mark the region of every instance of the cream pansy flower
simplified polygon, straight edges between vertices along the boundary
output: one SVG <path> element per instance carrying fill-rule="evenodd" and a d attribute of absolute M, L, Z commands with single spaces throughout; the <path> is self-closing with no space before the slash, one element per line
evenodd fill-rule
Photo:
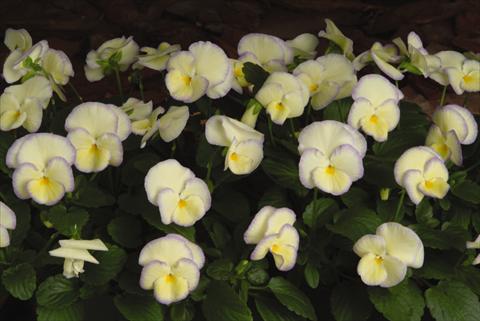
<path fill-rule="evenodd" d="M 293 74 L 303 82 L 308 89 L 313 109 L 318 110 L 323 108 L 333 101 L 350 96 L 353 88 L 357 82 L 357 78 L 352 63 L 342 55 L 338 54 L 328 54 L 313 60 L 306 61 L 300 64 L 294 69 Z"/>
<path fill-rule="evenodd" d="M 463 161 L 461 144 L 469 145 L 475 142 L 478 134 L 478 125 L 470 111 L 463 107 L 451 104 L 437 109 L 432 118 L 434 123 L 429 130 L 426 140 L 426 145 L 433 149 L 445 160 L 449 159 L 456 165 L 461 166 Z"/>
<path fill-rule="evenodd" d="M 363 165 L 362 161 L 366 151 L 366 142 L 364 137 L 356 130 L 351 126 L 335 121 L 325 120 L 327 121 L 315 122 L 309 125 L 302 130 L 298 138 L 299 142 L 299 151 L 301 155 L 299 166 L 299 177 L 303 186 L 310 189 L 316 187 L 325 192 L 335 195 L 340 195 L 348 191 L 352 183 L 363 176 Z"/>
<path fill-rule="evenodd" d="M 197 287 L 200 277 L 200 270 L 203 266 L 205 262 L 205 258 L 202 249 L 196 244 L 177 234 L 169 234 L 165 236 L 151 241 L 144 246 L 139 255 L 139 264 L 143 267 L 140 278 L 140 287 L 146 290 L 153 290 L 156 300 L 161 303 L 166 305 L 183 300 Z"/>
<path fill-rule="evenodd" d="M 424 257 L 424 249 L 422 241 L 414 231 L 398 223 L 391 222 L 380 225 L 377 229 L 375 235 L 369 234 L 363 236 L 356 242 L 353 248 L 354 252 L 361 258 L 356 270 L 364 283 L 370 286 L 392 287 L 400 283 L 406 277 L 407 267 L 418 268 L 423 267 Z"/>
<path fill-rule="evenodd" d="M 381 71 L 391 78 L 395 80 L 400 80 L 404 78 L 403 73 L 395 67 L 390 64 L 393 63 L 397 63 L 401 60 L 401 56 L 399 56 L 397 48 L 393 45 L 388 45 L 382 46 L 382 44 L 376 41 L 371 48 L 371 49 L 361 54 L 354 59 L 353 64 L 356 70 L 358 71 L 365 67 L 369 62 L 373 61 Z"/>
<path fill-rule="evenodd" d="M 7 131 L 23 126 L 28 132 L 35 132 L 40 128 L 43 114 L 43 109 L 48 106 L 52 93 L 51 85 L 47 79 L 39 76 L 35 76 L 21 84 L 8 87 L 0 97 L 0 130 Z"/>
<path fill-rule="evenodd" d="M 128 100 L 120 107 L 128 116 L 132 121 L 141 120 L 146 118 L 152 113 L 153 105 L 152 101 L 144 102 L 136 98 L 128 98 Z"/>
<path fill-rule="evenodd" d="M 14 212 L 4 203 L 0 201 L 0 248 L 6 247 L 10 245 L 10 238 L 8 230 L 14 230 L 16 227 L 16 217 Z"/>
<path fill-rule="evenodd" d="M 35 73 L 37 72 L 31 69 L 33 65 L 39 65 L 44 55 L 49 48 L 47 41 L 44 40 L 37 43 L 26 51 L 22 51 L 18 48 L 11 52 L 9 56 L 5 60 L 3 68 L 3 77 L 7 83 L 13 83 L 17 81 L 30 72 Z"/>
<path fill-rule="evenodd" d="M 59 85 L 66 85 L 68 82 L 70 77 L 74 76 L 73 68 L 70 60 L 66 54 L 62 51 L 49 48 L 45 53 L 42 59 L 42 66 L 44 71 L 52 78 L 53 82 Z"/>
<path fill-rule="evenodd" d="M 438 154 L 428 147 L 421 146 L 411 148 L 404 152 L 396 162 L 394 168 L 394 174 L 397 184 L 405 188 L 412 202 L 418 205 L 425 196 L 428 196 L 441 199 L 446 195 L 449 189 L 448 179 L 449 175 L 448 171 L 443 161 Z"/>
<path fill-rule="evenodd" d="M 480 249 L 480 234 L 476 239 L 475 241 L 471 242 L 466 242 L 466 248 L 469 249 Z M 477 265 L 480 264 L 480 253 L 474 260 L 472 263 L 473 265 Z"/>
<path fill-rule="evenodd" d="M 438 69 L 430 74 L 429 77 L 438 83 L 444 86 L 449 85 L 449 80 L 448 76 L 445 71 L 448 68 L 460 68 L 463 62 L 467 58 L 462 54 L 455 51 L 441 51 L 433 55 L 433 56 L 437 57 L 440 61 L 440 66 L 438 66 Z"/>
<path fill-rule="evenodd" d="M 291 209 L 285 208 L 276 208 L 269 206 L 265 206 L 257 213 L 244 234 L 244 239 L 247 244 L 257 244 L 250 258 L 253 260 L 260 260 L 264 258 L 268 252 L 272 253 L 277 268 L 282 271 L 287 271 L 292 269 L 295 265 L 299 243 L 299 234 L 293 226 L 296 219 L 296 215 Z"/>
<path fill-rule="evenodd" d="M 233 76 L 232 65 L 225 53 L 220 47 L 208 41 L 199 41 L 190 45 L 188 51 L 181 51 L 174 54 L 170 57 L 167 67 L 168 72 L 165 79 L 166 85 L 171 96 L 175 99 L 184 102 L 193 102 L 197 100 L 205 94 L 210 98 L 215 99 L 225 96 L 232 87 Z"/>
<path fill-rule="evenodd" d="M 11 52 L 17 49 L 23 52 L 31 48 L 32 44 L 32 39 L 28 31 L 24 29 L 20 29 L 16 30 L 14 29 L 8 28 L 5 33 L 4 43 Z"/>
<path fill-rule="evenodd" d="M 444 70 L 448 77 L 450 84 L 457 95 L 461 95 L 465 92 L 480 92 L 480 62 L 475 60 L 465 59 L 460 66 L 447 67 Z"/>
<path fill-rule="evenodd" d="M 353 50 L 353 41 L 345 36 L 338 28 L 330 19 L 325 19 L 326 27 L 325 31 L 321 30 L 318 34 L 319 37 L 327 39 L 331 41 L 337 45 L 341 49 L 343 53 L 348 59 L 352 60 L 354 59 Z"/>
<path fill-rule="evenodd" d="M 88 173 L 101 171 L 109 165 L 118 166 L 123 162 L 123 150 L 122 141 L 126 139 L 130 133 L 131 129 L 131 123 L 126 113 L 116 106 L 93 102 L 88 102 L 79 105 L 73 109 L 66 119 L 65 124 L 65 128 L 68 133 L 67 137 L 75 148 L 76 152 L 75 165 L 79 171 Z"/>
<path fill-rule="evenodd" d="M 183 226 L 191 226 L 205 215 L 210 208 L 211 204 L 211 196 L 208 187 L 204 181 L 196 177 L 194 173 L 189 169 L 183 166 L 177 161 L 173 159 L 169 159 L 158 163 L 149 170 L 145 178 L 145 188 L 148 199 L 152 204 L 158 206 L 163 224 L 173 223 Z"/>
<path fill-rule="evenodd" d="M 59 241 L 60 247 L 54 250 L 49 251 L 50 256 L 65 258 L 63 274 L 67 279 L 75 277 L 79 278 L 79 274 L 84 272 L 84 263 L 85 261 L 90 263 L 99 264 L 98 260 L 89 253 L 89 250 L 100 251 L 108 251 L 108 249 L 100 239 L 88 240 L 65 239 Z"/>
<path fill-rule="evenodd" d="M 172 106 L 168 109 L 167 113 L 160 118 L 158 122 L 158 126 L 160 137 L 166 142 L 170 142 L 177 138 L 182 132 L 186 126 L 190 115 L 188 106 Z"/>
<path fill-rule="evenodd" d="M 21 199 L 27 199 L 31 198 L 39 204 L 52 205 L 56 203 L 64 196 L 65 192 L 72 192 L 74 188 L 74 180 L 71 166 L 75 158 L 75 150 L 68 140 L 61 136 L 45 133 L 30 134 L 16 140 L 9 149 L 7 154 L 6 161 L 7 166 L 15 169 L 12 176 L 13 186 L 14 191 L 17 197 Z"/>
<path fill-rule="evenodd" d="M 133 37 L 122 37 L 109 40 L 105 42 L 96 50 L 92 50 L 87 54 L 86 63 L 84 69 L 87 80 L 91 82 L 98 81 L 104 78 L 104 76 L 112 70 L 117 68 L 121 71 L 125 71 L 137 58 L 139 48 L 137 44 L 133 39 Z"/>
<path fill-rule="evenodd" d="M 348 123 L 355 128 L 361 128 L 367 134 L 371 136 L 377 141 L 382 142 L 386 140 L 389 132 L 397 126 L 400 119 L 400 110 L 398 106 L 399 101 L 404 97 L 401 91 L 387 79 L 381 75 L 371 74 L 362 77 L 353 90 L 352 95 L 354 102 L 350 110 L 348 117 Z"/>
<path fill-rule="evenodd" d="M 145 54 L 138 55 L 138 61 L 134 64 L 134 68 L 139 68 L 146 67 L 153 70 L 162 71 L 167 68 L 167 64 L 171 54 L 181 49 L 180 45 L 171 45 L 166 42 L 162 42 L 157 48 L 147 47 L 143 47 L 139 50 Z"/>
<path fill-rule="evenodd" d="M 303 59 L 311 59 L 315 58 L 317 52 L 316 48 L 319 42 L 318 38 L 314 35 L 309 33 L 303 33 L 291 40 L 288 40 L 285 42 L 287 46 L 291 48 L 295 57 L 299 57 Z"/>
<path fill-rule="evenodd" d="M 148 140 L 157 132 L 158 128 L 158 116 L 165 111 L 163 107 L 157 107 L 148 117 L 143 119 L 137 120 L 132 122 L 132 133 L 136 135 L 142 135 L 141 143 L 140 147 L 143 148 L 145 147 Z"/>
<path fill-rule="evenodd" d="M 220 146 L 228 147 L 226 156 L 224 169 L 230 169 L 234 174 L 239 175 L 247 174 L 253 172 L 259 165 L 263 157 L 263 149 L 264 135 L 240 121 L 224 116 L 217 115 L 209 118 L 206 124 L 205 136 L 209 144 Z"/>
<path fill-rule="evenodd" d="M 308 103 L 309 97 L 309 93 L 306 85 L 295 76 L 285 72 L 273 72 L 266 80 L 261 88 L 254 97 L 266 108 L 267 112 L 274 123 L 281 125 L 285 122 L 287 118 L 294 118 L 302 115 L 305 107 Z"/>
<path fill-rule="evenodd" d="M 238 52 L 239 60 L 243 62 L 251 62 L 259 65 L 269 72 L 280 71 L 286 71 L 289 64 L 293 62 L 293 50 L 280 38 L 274 36 L 258 33 L 252 33 L 244 36 L 239 41 L 237 50 Z"/>

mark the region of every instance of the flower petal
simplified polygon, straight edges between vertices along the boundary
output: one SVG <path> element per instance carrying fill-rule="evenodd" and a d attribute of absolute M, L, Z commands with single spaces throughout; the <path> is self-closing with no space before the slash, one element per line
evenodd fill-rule
<path fill-rule="evenodd" d="M 410 199 L 414 204 L 418 205 L 422 200 L 424 196 L 419 187 L 424 180 L 423 176 L 420 170 L 410 169 L 405 172 L 402 178 L 402 185 L 405 189 Z"/>
<path fill-rule="evenodd" d="M 74 179 L 71 167 L 65 160 L 64 158 L 60 157 L 54 157 L 49 160 L 45 169 L 45 176 L 49 179 L 53 180 L 63 185 L 65 192 L 72 192 L 74 189 Z"/>
<path fill-rule="evenodd" d="M 154 294 L 157 301 L 163 304 L 169 305 L 174 302 L 180 301 L 186 298 L 189 294 L 188 287 L 188 283 L 186 279 L 172 275 L 167 275 L 162 278 L 157 279 L 154 284 Z"/>
<path fill-rule="evenodd" d="M 200 197 L 191 195 L 186 198 L 179 201 L 175 211 L 173 215 L 172 220 L 175 224 L 182 226 L 192 226 L 193 224 L 204 216 L 206 212 L 204 204 Z"/>
<path fill-rule="evenodd" d="M 159 191 L 157 198 L 156 203 L 159 207 L 161 218 L 163 224 L 171 224 L 173 216 L 178 205 L 179 199 L 178 193 L 169 188 L 164 188 Z"/>
<path fill-rule="evenodd" d="M 181 133 L 185 127 L 187 123 L 189 116 L 189 110 L 188 106 L 172 106 L 168 109 L 167 113 L 160 118 L 158 123 L 160 136 L 165 142 L 170 142 L 177 138 Z"/>
<path fill-rule="evenodd" d="M 10 245 L 10 237 L 7 229 L 4 227 L 0 225 L 0 248 L 2 248 L 6 247 Z"/>
<path fill-rule="evenodd" d="M 418 147 L 413 147 L 405 151 L 397 160 L 394 166 L 394 174 L 396 182 L 401 186 L 403 186 L 403 175 L 409 170 L 418 170 L 421 174 L 424 169 L 425 163 L 433 157 L 439 157 L 431 148 L 423 146 L 416 146 Z"/>
<path fill-rule="evenodd" d="M 349 176 L 352 181 L 355 181 L 363 177 L 363 166 L 362 159 L 360 155 L 356 149 L 350 145 L 340 145 L 333 151 L 330 160 L 331 164 L 334 168 L 339 170 L 345 173 Z"/>
<path fill-rule="evenodd" d="M 269 236 L 275 234 L 280 233 L 279 237 L 282 237 L 282 231 L 286 224 L 287 225 L 293 226 L 296 219 L 295 213 L 290 209 L 286 207 L 277 209 L 268 217 L 267 224 L 265 231 L 263 236 Z M 298 238 L 296 243 L 290 243 L 293 241 L 289 240 L 287 244 L 293 245 L 298 244 Z M 286 233 L 289 231 L 287 230 L 284 232 Z"/>
<path fill-rule="evenodd" d="M 99 264 L 98 260 L 95 259 L 88 251 L 84 249 L 80 249 L 63 247 L 59 247 L 59 248 L 49 251 L 50 256 L 72 259 L 85 261 L 96 264 Z"/>
<path fill-rule="evenodd" d="M 206 211 L 210 210 L 211 202 L 211 195 L 208 187 L 206 183 L 201 179 L 195 177 L 190 179 L 186 181 L 185 186 L 180 195 L 181 198 L 186 198 L 190 196 L 199 196 L 202 201 Z"/>
<path fill-rule="evenodd" d="M 260 210 L 255 216 L 248 227 L 244 234 L 244 240 L 246 244 L 256 244 L 260 242 L 264 238 L 267 227 L 267 223 L 270 217 L 272 216 L 276 209 L 271 206 L 263 206 Z"/>
<path fill-rule="evenodd" d="M 314 148 L 308 148 L 303 151 L 300 158 L 299 167 L 299 179 L 303 186 L 310 189 L 316 186 L 313 179 L 313 170 L 319 167 L 327 167 L 330 161 L 324 156 L 322 152 Z"/>
<path fill-rule="evenodd" d="M 352 98 L 356 100 L 361 97 L 369 100 L 373 106 L 378 106 L 387 100 L 392 99 L 397 101 L 403 98 L 403 94 L 386 78 L 380 75 L 373 74 L 369 74 L 360 78 L 352 93 Z"/>
<path fill-rule="evenodd" d="M 381 236 L 377 235 L 367 234 L 358 239 L 354 245 L 353 250 L 358 256 L 362 257 L 368 253 L 372 253 L 379 256 L 384 256 L 386 252 L 386 248 L 385 239 Z"/>
<path fill-rule="evenodd" d="M 341 170 L 333 169 L 332 173 L 329 167 L 322 168 L 318 167 L 313 171 L 313 180 L 315 183 L 316 187 L 325 192 L 337 196 L 346 193 L 349 189 L 352 183 L 352 180 L 349 175 Z"/>
<path fill-rule="evenodd" d="M 392 256 L 387 255 L 383 259 L 383 264 L 387 274 L 386 279 L 379 286 L 387 288 L 397 285 L 404 280 L 407 272 L 407 265 L 400 260 Z"/>
<path fill-rule="evenodd" d="M 17 197 L 21 199 L 27 199 L 31 197 L 27 189 L 27 185 L 31 180 L 35 180 L 40 178 L 43 176 L 41 171 L 38 170 L 33 164 L 29 163 L 23 163 L 15 169 L 12 177 L 13 185 L 14 192 Z"/>
<path fill-rule="evenodd" d="M 75 249 L 95 250 L 98 251 L 108 251 L 108 249 L 104 243 L 99 239 L 87 240 L 65 239 L 64 240 L 60 240 L 59 243 L 62 247 L 65 247 Z"/>
<path fill-rule="evenodd" d="M 0 201 L 0 226 L 4 227 L 4 228 L 12 230 L 16 228 L 16 217 L 14 212 L 4 203 Z"/>
<path fill-rule="evenodd" d="M 378 262 L 376 255 L 372 253 L 368 253 L 361 258 L 358 264 L 357 268 L 357 272 L 361 278 L 364 283 L 370 286 L 376 286 L 382 284 L 387 278 L 387 272 L 385 268 L 384 264 Z"/>
<path fill-rule="evenodd" d="M 150 290 L 154 288 L 154 284 L 158 279 L 163 278 L 168 275 L 171 271 L 171 267 L 164 262 L 158 261 L 151 261 L 143 267 L 141 274 L 139 283 L 141 288 L 145 290 Z"/>
<path fill-rule="evenodd" d="M 184 239 L 175 234 L 168 234 L 168 235 L 151 241 L 144 246 L 139 255 L 139 264 L 143 266 L 153 261 L 161 261 L 171 266 L 172 266 L 180 259 L 184 258 L 193 259 L 193 254 Z"/>
<path fill-rule="evenodd" d="M 235 139 L 232 144 L 228 150 L 226 157 L 225 166 L 229 168 L 232 172 L 237 175 L 241 175 L 248 174 L 254 171 L 260 164 L 263 158 L 263 143 L 252 139 L 237 142 Z"/>
<path fill-rule="evenodd" d="M 188 286 L 188 291 L 193 291 L 197 286 L 199 282 L 200 276 L 199 267 L 195 263 L 195 262 L 190 259 L 182 258 L 172 267 L 172 271 L 174 275 L 182 278 L 187 280 Z"/>
<path fill-rule="evenodd" d="M 69 132 L 78 128 L 82 128 L 89 132 L 94 138 L 106 133 L 115 134 L 117 133 L 119 120 L 117 115 L 111 105 L 107 105 L 102 103 L 92 102 L 88 102 L 79 105 L 73 109 L 67 117 L 65 123 L 65 129 Z"/>
<path fill-rule="evenodd" d="M 369 118 L 375 113 L 375 109 L 372 105 L 368 99 L 361 97 L 355 100 L 350 109 L 348 117 L 348 124 L 353 127 L 357 129 L 361 126 L 361 121 L 365 118 Z"/>
<path fill-rule="evenodd" d="M 117 135 L 111 134 L 104 134 L 97 139 L 96 143 L 99 149 L 108 150 L 110 157 L 109 164 L 113 166 L 118 166 L 122 163 L 123 159 L 123 147 L 120 139 Z"/>
<path fill-rule="evenodd" d="M 60 183 L 52 179 L 46 178 L 41 178 L 39 179 L 31 180 L 26 184 L 26 188 L 31 197 L 36 203 L 46 205 L 51 205 L 55 204 L 64 196 L 65 192 L 64 186 Z"/>

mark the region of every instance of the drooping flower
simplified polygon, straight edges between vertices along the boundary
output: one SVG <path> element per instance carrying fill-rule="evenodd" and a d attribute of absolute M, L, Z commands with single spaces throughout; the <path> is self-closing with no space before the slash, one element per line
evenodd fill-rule
<path fill-rule="evenodd" d="M 31 198 L 39 204 L 52 205 L 58 202 L 66 192 L 72 192 L 74 188 L 74 181 L 71 167 L 75 158 L 75 150 L 68 140 L 62 136 L 46 133 L 41 133 L 37 134 L 30 134 L 16 140 L 7 152 L 6 163 L 10 168 L 16 168 L 12 176 L 14 192 L 19 199 L 27 199 Z"/>
<path fill-rule="evenodd" d="M 39 76 L 35 76 L 21 84 L 7 87 L 4 92 L 0 97 L 0 130 L 7 131 L 23 126 L 28 132 L 35 132 L 40 128 L 44 109 L 48 106 L 52 93 L 51 85 L 47 79 Z"/>
<path fill-rule="evenodd" d="M 40 65 L 43 57 L 49 48 L 47 41 L 44 40 L 37 43 L 26 51 L 22 51 L 18 48 L 11 52 L 7 58 L 4 63 L 3 70 L 3 77 L 7 83 L 13 83 L 17 81 L 28 74 L 34 75 L 37 74 Z"/>
<path fill-rule="evenodd" d="M 357 82 L 357 78 L 352 63 L 342 55 L 338 54 L 328 54 L 313 60 L 305 61 L 297 66 L 292 73 L 305 84 L 308 89 L 313 109 L 318 110 L 323 108 L 333 101 L 350 96 L 353 88 Z"/>
<path fill-rule="evenodd" d="M 140 253 L 139 258 L 139 264 L 143 267 L 140 279 L 140 286 L 146 290 L 153 290 L 156 300 L 161 303 L 166 305 L 183 300 L 196 288 L 199 282 L 200 274 L 200 269 L 204 266 L 205 258 L 202 249 L 194 243 L 177 234 L 168 234 L 166 236 L 153 240 L 146 244 Z"/>
<path fill-rule="evenodd" d="M 475 241 L 471 242 L 466 242 L 466 248 L 469 249 L 480 249 L 480 234 L 476 239 Z M 477 265 L 480 264 L 480 255 L 479 253 L 472 263 L 473 265 Z"/>
<path fill-rule="evenodd" d="M 410 199 L 413 203 L 418 205 L 425 196 L 428 196 L 441 199 L 446 195 L 449 189 L 448 179 L 449 175 L 448 171 L 441 157 L 430 148 L 423 146 L 411 148 L 404 152 L 396 162 L 394 168 L 394 174 L 397 184 L 405 188 Z"/>
<path fill-rule="evenodd" d="M 362 69 L 370 62 L 374 62 L 381 71 L 391 78 L 395 80 L 400 80 L 404 78 L 403 73 L 395 67 L 390 64 L 393 63 L 397 63 L 401 60 L 401 56 L 399 56 L 397 48 L 393 45 L 388 45 L 382 46 L 382 44 L 378 42 L 375 42 L 370 50 L 364 52 L 355 58 L 353 62 L 354 67 L 358 71 Z"/>
<path fill-rule="evenodd" d="M 371 74 L 362 77 L 353 90 L 352 95 L 354 102 L 350 110 L 348 117 L 348 123 L 355 128 L 361 128 L 367 134 L 371 136 L 377 141 L 382 142 L 386 140 L 389 132 L 397 126 L 400 119 L 400 110 L 398 106 L 399 101 L 403 98 L 402 92 L 381 75 Z"/>
<path fill-rule="evenodd" d="M 49 251 L 50 256 L 65 258 L 63 274 L 67 279 L 75 277 L 79 278 L 79 274 L 84 272 L 84 261 L 96 264 L 99 264 L 99 261 L 89 253 L 89 250 L 102 251 L 108 251 L 108 249 L 100 239 L 88 240 L 65 239 L 59 241 L 60 247 L 54 250 Z"/>
<path fill-rule="evenodd" d="M 224 169 L 230 169 L 232 173 L 239 175 L 248 174 L 254 171 L 259 165 L 263 157 L 263 149 L 264 135 L 256 130 L 241 122 L 226 116 L 215 115 L 207 120 L 205 134 L 209 144 L 228 147 L 226 156 Z"/>
<path fill-rule="evenodd" d="M 145 178 L 145 188 L 149 201 L 154 205 L 158 206 L 163 224 L 173 223 L 183 226 L 191 226 L 205 215 L 210 208 L 211 204 L 211 196 L 208 187 L 204 181 L 196 177 L 194 173 L 189 169 L 182 166 L 179 162 L 174 159 L 170 159 L 158 163 L 149 170 Z"/>
<path fill-rule="evenodd" d="M 84 69 L 87 80 L 91 82 L 99 81 L 104 78 L 106 74 L 108 74 L 117 68 L 121 71 L 125 71 L 137 58 L 139 47 L 132 37 L 124 38 L 126 37 L 122 37 L 109 40 L 105 42 L 96 50 L 92 50 L 87 54 L 86 63 Z"/>
<path fill-rule="evenodd" d="M 302 115 L 305 107 L 308 103 L 309 97 L 309 93 L 305 84 L 296 77 L 286 72 L 273 72 L 267 79 L 261 88 L 257 93 L 255 97 L 266 109 L 267 112 L 274 123 L 281 125 L 285 122 L 287 118 L 294 118 Z"/>
<path fill-rule="evenodd" d="M 16 217 L 14 212 L 4 203 L 0 201 L 0 248 L 6 247 L 10 245 L 10 238 L 8 230 L 14 230 L 16 227 Z"/>
<path fill-rule="evenodd" d="M 152 113 L 145 118 L 132 122 L 132 132 L 136 135 L 143 135 L 140 147 L 143 148 L 145 147 L 148 140 L 157 132 L 158 128 L 158 116 L 165 111 L 163 107 L 157 107 Z"/>
<path fill-rule="evenodd" d="M 343 53 L 348 59 L 352 60 L 354 59 L 353 50 L 353 41 L 345 36 L 338 28 L 334 23 L 334 22 L 329 19 L 325 19 L 326 27 L 325 31 L 321 30 L 318 34 L 319 37 L 327 39 L 331 41 L 337 45 L 341 49 Z"/>
<path fill-rule="evenodd" d="M 252 33 L 244 36 L 239 41 L 237 50 L 238 52 L 239 60 L 243 62 L 252 62 L 259 65 L 269 72 L 280 71 L 286 71 L 289 64 L 293 62 L 293 50 L 280 38 L 274 36 L 258 33 Z"/>
<path fill-rule="evenodd" d="M 298 57 L 304 59 L 311 59 L 315 58 L 317 52 L 316 48 L 319 42 L 318 38 L 314 35 L 309 33 L 303 33 L 291 40 L 288 40 L 285 42 L 287 46 L 291 48 L 295 57 Z"/>
<path fill-rule="evenodd" d="M 295 213 L 291 209 L 285 208 L 276 208 L 269 206 L 265 206 L 257 213 L 244 234 L 244 239 L 247 244 L 257 244 L 251 255 L 251 260 L 260 260 L 264 258 L 268 252 L 272 253 L 277 268 L 282 271 L 287 271 L 292 269 L 296 262 L 297 252 L 299 244 L 299 234 L 293 226 L 296 219 Z"/>
<path fill-rule="evenodd" d="M 181 51 L 174 54 L 170 57 L 167 67 L 168 72 L 165 79 L 166 85 L 170 94 L 174 99 L 185 102 L 193 102 L 197 100 L 205 94 L 210 98 L 215 99 L 225 96 L 232 87 L 233 76 L 232 65 L 224 51 L 218 46 L 210 42 L 199 41 L 190 45 L 188 51 Z"/>
<path fill-rule="evenodd" d="M 136 98 L 128 98 L 128 100 L 120 107 L 128 116 L 132 121 L 141 120 L 146 118 L 152 113 L 153 105 L 152 101 L 146 102 L 146 103 Z"/>
<path fill-rule="evenodd" d="M 433 72 L 428 76 L 432 79 L 443 86 L 449 85 L 449 80 L 448 76 L 445 71 L 448 68 L 461 68 L 462 63 L 467 58 L 462 54 L 455 51 L 441 51 L 433 55 L 440 60 L 440 65 L 436 71 Z"/>
<path fill-rule="evenodd" d="M 28 31 L 24 29 L 20 29 L 16 30 L 14 29 L 8 28 L 5 33 L 4 43 L 11 52 L 17 49 L 23 52 L 31 48 L 32 44 L 32 39 Z"/>
<path fill-rule="evenodd" d="M 167 64 L 171 54 L 181 49 L 180 45 L 171 45 L 167 42 L 163 42 L 159 44 L 158 48 L 147 47 L 143 47 L 139 50 L 145 54 L 143 54 L 138 56 L 138 61 L 134 64 L 134 68 L 139 68 L 146 67 L 154 70 L 161 71 L 165 70 L 167 68 Z"/>
<path fill-rule="evenodd" d="M 357 271 L 364 283 L 370 286 L 392 287 L 400 283 L 406 277 L 407 267 L 418 268 L 423 267 L 424 257 L 424 249 L 422 241 L 414 231 L 395 222 L 381 224 L 377 229 L 375 235 L 371 234 L 364 235 L 355 244 L 353 248 L 354 252 L 361 258 L 357 267 Z"/>
<path fill-rule="evenodd" d="M 350 126 L 336 121 L 326 120 L 327 121 L 315 122 L 309 125 L 302 130 L 298 138 L 299 142 L 299 151 L 301 155 L 299 166 L 299 177 L 303 186 L 310 189 L 316 187 L 325 192 L 335 195 L 340 195 L 348 191 L 352 183 L 363 176 L 363 165 L 362 160 L 365 155 L 366 149 L 366 143 L 365 139 L 357 130 Z"/>
<path fill-rule="evenodd" d="M 434 123 L 429 130 L 426 140 L 426 145 L 430 147 L 434 150 L 445 160 L 449 159 L 456 165 L 461 166 L 463 160 L 461 144 L 472 144 L 476 140 L 478 133 L 478 125 L 470 111 L 460 106 L 451 104 L 444 106 L 436 110 L 432 118 Z"/>
<path fill-rule="evenodd" d="M 66 54 L 62 51 L 49 48 L 45 53 L 42 59 L 41 65 L 44 71 L 48 74 L 55 92 L 65 101 L 67 101 L 60 87 L 54 85 L 66 85 L 68 82 L 70 77 L 74 77 L 74 71 L 70 60 Z"/>
<path fill-rule="evenodd" d="M 103 171 L 108 165 L 118 166 L 122 163 L 123 157 L 123 152 L 122 141 L 126 139 L 130 133 L 131 129 L 130 121 L 126 113 L 116 106 L 93 102 L 88 102 L 79 105 L 73 109 L 66 119 L 65 124 L 65 128 L 68 133 L 67 137 L 76 149 L 75 167 L 79 170 L 86 173 Z"/>

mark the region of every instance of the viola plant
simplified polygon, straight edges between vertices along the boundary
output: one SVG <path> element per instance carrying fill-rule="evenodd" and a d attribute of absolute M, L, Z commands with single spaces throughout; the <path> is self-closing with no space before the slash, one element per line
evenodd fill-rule
<path fill-rule="evenodd" d="M 210 41 L 198 41 L 183 49 L 176 43 L 138 44 L 131 36 L 105 40 L 96 50 L 87 51 L 83 71 L 90 82 L 112 82 L 119 96 L 82 101 L 83 88 L 75 89 L 73 67 L 66 54 L 50 47 L 46 39 L 35 42 L 26 29 L 6 29 L 4 43 L 9 52 L 2 71 L 6 84 L 0 99 L 0 305 L 22 299 L 37 314 L 29 319 L 64 321 L 97 320 L 245 321 L 324 320 L 408 320 L 469 321 L 480 320 L 479 254 L 480 214 L 480 160 L 479 119 L 471 97 L 480 93 L 479 55 L 448 50 L 434 53 L 414 30 L 391 41 L 376 41 L 366 52 L 358 53 L 353 42 L 328 18 L 317 35 L 306 33 L 286 39 L 262 33 L 244 34 L 233 52 Z M 440 98 L 432 114 L 426 114 L 410 97 L 418 82 L 429 82 Z M 160 102 L 147 96 L 152 91 L 164 94 Z"/>

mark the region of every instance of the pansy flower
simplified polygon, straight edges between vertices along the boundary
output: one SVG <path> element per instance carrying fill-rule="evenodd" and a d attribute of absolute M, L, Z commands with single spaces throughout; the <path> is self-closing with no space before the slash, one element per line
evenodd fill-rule
<path fill-rule="evenodd" d="M 10 238 L 8 230 L 14 230 L 16 227 L 16 217 L 14 212 L 4 203 L 0 201 L 0 248 L 6 247 L 10 245 Z"/>
<path fill-rule="evenodd" d="M 144 67 L 155 70 L 159 71 L 163 71 L 167 68 L 167 64 L 171 54 L 175 52 L 180 50 L 180 45 L 171 45 L 167 42 L 163 42 L 159 44 L 158 48 L 147 47 L 143 47 L 139 50 L 144 53 L 138 56 L 138 61 L 134 64 L 134 68 L 139 68 Z"/>
<path fill-rule="evenodd" d="M 353 49 L 353 41 L 345 36 L 338 28 L 334 23 L 334 22 L 329 19 L 325 19 L 326 27 L 325 31 L 321 30 L 318 34 L 319 37 L 327 39 L 334 43 L 341 49 L 343 54 L 350 60 L 354 60 Z"/>

